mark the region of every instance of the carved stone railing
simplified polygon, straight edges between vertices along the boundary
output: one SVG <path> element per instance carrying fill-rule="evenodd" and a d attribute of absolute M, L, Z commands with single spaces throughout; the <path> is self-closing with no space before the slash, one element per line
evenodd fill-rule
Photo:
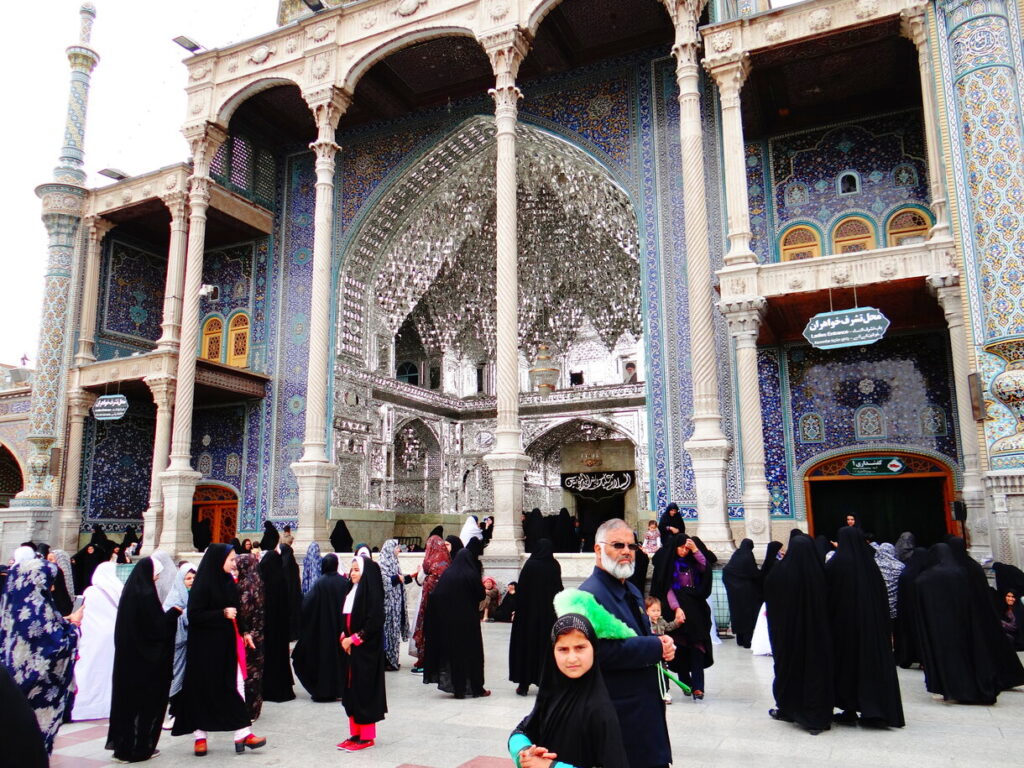
<path fill-rule="evenodd" d="M 176 377 L 177 356 L 170 352 L 152 352 L 128 357 L 101 361 L 82 366 L 77 371 L 79 385 L 84 388 L 97 389 L 109 384 L 130 381 L 141 380 L 147 377 Z"/>
<path fill-rule="evenodd" d="M 705 55 L 710 67 L 716 60 L 754 51 L 805 38 L 809 38 L 897 16 L 905 9 L 922 4 L 922 0 L 821 0 L 813 3 L 802 3 L 710 25 L 700 29 L 705 41 Z"/>
<path fill-rule="evenodd" d="M 913 278 L 922 278 L 936 274 L 951 274 L 957 271 L 954 254 L 950 243 L 935 245 L 924 243 L 918 244 L 770 264 L 727 267 L 718 272 L 723 301 L 752 296 L 769 297 L 840 288 L 860 287 L 871 284 Z"/>
<path fill-rule="evenodd" d="M 379 374 L 338 365 L 338 374 L 349 380 L 370 386 L 374 390 L 375 396 L 390 399 L 400 398 L 434 412 L 447 413 L 454 417 L 496 411 L 496 398 L 492 396 L 481 396 L 461 398 L 448 394 L 411 385 Z M 639 403 L 645 398 L 645 383 L 582 387 L 576 387 L 558 390 L 546 397 L 534 392 L 520 393 L 519 401 L 522 409 L 571 410 L 578 408 L 603 407 L 622 402 Z"/>

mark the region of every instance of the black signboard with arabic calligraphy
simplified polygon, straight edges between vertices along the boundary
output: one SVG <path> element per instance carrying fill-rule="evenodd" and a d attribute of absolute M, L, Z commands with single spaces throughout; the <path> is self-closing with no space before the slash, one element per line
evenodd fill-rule
<path fill-rule="evenodd" d="M 891 322 L 877 309 L 869 306 L 850 309 L 820 313 L 811 318 L 802 334 L 813 347 L 820 349 L 830 349 L 871 344 L 883 338 Z"/>
<path fill-rule="evenodd" d="M 630 471 L 610 472 L 574 473 L 561 475 L 561 486 L 565 489 L 591 500 L 599 501 L 621 495 L 634 486 L 635 482 L 635 471 Z"/>

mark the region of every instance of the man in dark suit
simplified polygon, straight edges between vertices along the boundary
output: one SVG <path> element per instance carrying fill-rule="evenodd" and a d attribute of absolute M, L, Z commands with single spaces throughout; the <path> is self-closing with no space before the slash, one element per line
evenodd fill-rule
<path fill-rule="evenodd" d="M 598 603 L 634 630 L 638 636 L 620 640 L 600 640 L 598 644 L 598 661 L 612 702 L 617 712 L 631 768 L 649 768 L 668 765 L 672 762 L 671 749 L 665 715 L 665 705 L 659 689 L 658 663 L 674 658 L 675 648 L 670 636 L 652 636 L 649 620 L 644 611 L 642 594 L 627 579 L 633 574 L 637 547 L 633 532 L 622 519 L 607 520 L 597 530 L 595 538 L 596 568 L 579 588 L 593 594 Z"/>

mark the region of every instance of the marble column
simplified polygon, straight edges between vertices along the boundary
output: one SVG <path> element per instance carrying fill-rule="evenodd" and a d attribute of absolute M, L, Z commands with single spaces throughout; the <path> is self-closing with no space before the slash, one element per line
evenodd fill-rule
<path fill-rule="evenodd" d="M 188 199 L 185 191 L 178 191 L 163 196 L 162 200 L 169 210 L 171 215 L 169 248 L 165 281 L 162 325 L 162 333 L 157 345 L 158 350 L 175 352 L 179 350 L 182 312 L 182 296 L 184 288 L 186 254 L 188 245 Z"/>
<path fill-rule="evenodd" d="M 758 259 L 749 246 L 752 236 L 750 222 L 740 95 L 741 90 L 750 70 L 749 57 L 743 52 L 731 56 L 706 61 L 705 66 L 719 88 L 722 126 L 722 148 L 727 205 L 727 221 L 729 248 L 724 260 L 727 266 L 756 263 Z"/>
<path fill-rule="evenodd" d="M 168 467 L 171 439 L 172 414 L 175 397 L 175 379 L 168 375 L 148 376 L 143 380 L 151 391 L 156 408 L 156 419 L 151 472 L 151 481 L 148 507 L 143 516 L 142 553 L 149 554 L 155 549 L 161 540 L 161 533 L 164 517 L 164 503 L 161 478 L 162 474 Z"/>
<path fill-rule="evenodd" d="M 931 206 L 935 221 L 930 233 L 930 241 L 950 241 L 951 235 L 945 177 L 946 172 L 941 148 L 935 90 L 935 83 L 927 25 L 927 2 L 923 2 L 904 9 L 901 13 L 901 34 L 913 42 L 918 53 L 918 64 L 922 96 L 922 110 L 924 121 Z"/>
<path fill-rule="evenodd" d="M 90 46 L 92 26 L 97 12 L 90 2 L 80 7 L 80 35 L 78 43 L 67 49 L 71 75 L 64 133 L 64 143 L 52 182 L 40 185 L 35 191 L 42 203 L 42 218 L 48 234 L 48 258 L 44 281 L 44 302 L 33 383 L 28 441 L 31 447 L 27 462 L 26 486 L 11 502 L 11 507 L 35 508 L 41 511 L 29 528 L 52 513 L 57 489 L 50 471 L 51 449 L 62 432 L 63 400 L 67 376 L 66 359 L 68 316 L 70 309 L 72 263 L 86 196 L 84 164 L 84 144 L 90 75 L 100 57 Z"/>
<path fill-rule="evenodd" d="M 304 449 L 301 459 L 290 466 L 298 483 L 298 527 L 295 533 L 295 549 L 301 555 L 312 540 L 324 541 L 329 534 L 327 522 L 330 486 L 336 467 L 328 457 L 326 416 L 331 354 L 330 340 L 332 249 L 332 235 L 334 224 L 334 195 L 335 157 L 340 148 L 335 142 L 336 130 L 340 119 L 351 102 L 349 95 L 335 87 L 303 95 L 314 115 L 318 131 L 317 140 L 310 145 L 316 156 L 315 166 L 316 174 L 313 257 L 305 416 Z"/>
<path fill-rule="evenodd" d="M 493 450 L 483 458 L 492 473 L 495 526 L 487 556 L 499 569 L 516 567 L 523 548 L 520 516 L 523 508 L 524 474 L 530 462 L 522 447 L 522 434 L 519 416 L 519 353 L 516 131 L 519 99 L 523 96 L 515 84 L 519 68 L 528 50 L 530 41 L 522 30 L 514 28 L 481 41 L 490 58 L 496 81 L 495 87 L 490 91 L 495 103 L 496 145 L 496 379 L 497 425 Z"/>
<path fill-rule="evenodd" d="M 985 491 L 982 478 L 978 428 L 974 420 L 969 380 L 970 370 L 963 301 L 959 274 L 930 275 L 927 279 L 929 288 L 943 309 L 948 329 L 953 367 L 957 424 L 963 468 L 963 499 L 968 511 L 968 524 L 971 534 L 971 555 L 982 562 L 992 555 L 990 539 L 990 522 L 985 505 Z"/>
<path fill-rule="evenodd" d="M 54 537 L 54 546 L 58 546 L 69 552 L 75 552 L 78 548 L 80 526 L 82 522 L 82 512 L 88 501 L 79 498 L 81 477 L 81 465 L 85 419 L 89 414 L 90 409 L 98 396 L 82 389 L 75 389 L 68 396 L 69 425 L 66 451 L 67 461 L 64 474 L 63 501 L 58 528 Z"/>
<path fill-rule="evenodd" d="M 102 243 L 105 236 L 115 225 L 102 217 L 90 216 L 85 221 L 87 229 L 87 238 L 85 254 L 85 266 L 82 293 L 81 315 L 78 347 L 74 362 L 78 367 L 96 361 L 95 344 L 97 310 L 100 296 L 99 283 L 100 265 L 102 250 Z"/>
<path fill-rule="evenodd" d="M 226 130 L 216 124 L 208 123 L 187 136 L 192 151 L 193 171 L 189 186 L 189 234 L 186 254 L 185 283 L 182 306 L 182 323 L 176 382 L 172 440 L 169 466 L 161 475 L 164 506 L 164 519 L 158 546 L 172 555 L 193 550 L 191 527 L 192 503 L 196 485 L 202 476 L 191 467 L 191 444 L 196 365 L 199 343 L 199 293 L 202 283 L 207 213 L 210 196 L 209 168 L 217 149 L 227 138 Z"/>
<path fill-rule="evenodd" d="M 690 457 L 694 473 L 698 517 L 697 534 L 714 550 L 723 554 L 733 550 L 732 533 L 728 522 L 726 482 L 731 445 L 723 431 L 719 397 L 719 353 L 715 344 L 715 293 L 709 244 L 704 163 L 704 142 L 700 102 L 700 39 L 697 29 L 698 8 L 692 3 L 679 0 L 665 0 L 675 24 L 676 39 L 673 51 L 677 61 L 676 76 L 679 91 L 681 163 L 683 186 L 683 213 L 686 238 L 687 290 L 690 297 L 689 315 L 693 406 L 693 432 L 684 447 Z"/>
<path fill-rule="evenodd" d="M 743 500 L 745 515 L 746 536 L 760 546 L 771 541 L 770 499 L 765 474 L 765 456 L 757 354 L 757 340 L 767 301 L 761 297 L 752 297 L 735 301 L 722 302 L 721 309 L 726 319 L 731 337 L 735 345 L 736 372 L 735 377 L 738 396 L 738 415 L 743 473 Z"/>

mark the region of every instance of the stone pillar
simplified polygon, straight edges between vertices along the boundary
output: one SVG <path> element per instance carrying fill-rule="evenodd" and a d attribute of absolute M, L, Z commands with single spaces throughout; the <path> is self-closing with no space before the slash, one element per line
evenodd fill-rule
<path fill-rule="evenodd" d="M 71 552 L 77 551 L 83 508 L 88 500 L 79 499 L 81 475 L 81 464 L 83 444 L 84 423 L 91 407 L 98 397 L 94 394 L 80 389 L 75 389 L 68 396 L 69 426 L 66 451 L 67 461 L 64 474 L 63 500 L 58 529 L 53 537 L 54 545 Z"/>
<path fill-rule="evenodd" d="M 169 209 L 171 216 L 167 269 L 165 281 L 162 332 L 156 349 L 176 352 L 179 348 L 182 310 L 182 296 L 184 287 L 186 254 L 188 243 L 188 203 L 185 191 L 177 191 L 164 196 L 162 200 Z"/>
<path fill-rule="evenodd" d="M 85 267 L 82 294 L 81 317 L 78 348 L 74 364 L 80 366 L 96 361 L 95 346 L 97 311 L 99 300 L 99 278 L 102 242 L 105 236 L 115 225 L 101 217 L 91 216 L 86 219 L 87 231 L 87 239 L 85 255 Z"/>
<path fill-rule="evenodd" d="M 677 61 L 676 77 L 679 89 L 681 154 L 683 187 L 683 211 L 686 239 L 687 284 L 690 303 L 691 370 L 693 393 L 693 433 L 684 446 L 690 457 L 695 479 L 698 519 L 697 534 L 715 551 L 724 554 L 733 549 L 727 510 L 727 464 L 732 446 L 723 431 L 719 400 L 719 353 L 715 345 L 715 294 L 709 245 L 707 205 L 705 196 L 704 149 L 700 104 L 699 36 L 696 27 L 699 10 L 683 0 L 665 0 L 675 23 L 676 39 L 673 51 Z"/>
<path fill-rule="evenodd" d="M 901 34 L 914 43 L 918 53 L 918 64 L 921 83 L 922 101 L 930 191 L 931 207 L 936 220 L 929 234 L 932 241 L 951 241 L 948 205 L 945 178 L 945 169 L 941 147 L 936 104 L 935 81 L 927 30 L 927 2 L 923 2 L 904 9 L 901 13 Z"/>
<path fill-rule="evenodd" d="M 168 375 L 148 376 L 143 380 L 151 391 L 156 408 L 156 419 L 151 472 L 151 483 L 148 507 L 143 516 L 142 553 L 150 554 L 161 540 L 161 533 L 164 517 L 164 503 L 161 478 L 162 474 L 168 467 L 171 439 L 172 414 L 175 397 L 175 379 Z"/>
<path fill-rule="evenodd" d="M 202 283 L 207 213 L 210 196 L 210 164 L 219 146 L 227 137 L 226 131 L 218 125 L 208 123 L 186 137 L 192 149 L 193 167 L 189 195 L 190 217 L 186 261 L 185 284 L 182 307 L 182 324 L 175 396 L 173 430 L 169 467 L 161 475 L 164 503 L 164 520 L 158 547 L 171 554 L 193 550 L 191 527 L 192 504 L 195 488 L 202 475 L 191 468 L 191 438 L 196 365 L 199 341 L 199 293 Z"/>
<path fill-rule="evenodd" d="M 740 93 L 750 69 L 748 54 L 742 52 L 728 57 L 705 61 L 705 65 L 719 88 L 722 125 L 722 146 L 727 204 L 729 250 L 725 257 L 726 266 L 758 262 L 750 247 L 752 235 L 750 223 Z"/>
<path fill-rule="evenodd" d="M 727 322 L 730 334 L 735 344 L 736 362 L 736 387 L 738 394 L 738 417 L 743 467 L 743 500 L 745 513 L 746 535 L 758 545 L 766 544 L 771 541 L 770 500 L 765 474 L 764 442 L 757 354 L 757 340 L 767 301 L 760 296 L 735 301 L 723 302 L 721 308 Z"/>
<path fill-rule="evenodd" d="M 985 505 L 985 491 L 982 478 L 978 428 L 973 418 L 972 402 L 968 377 L 970 373 L 967 336 L 959 275 L 952 273 L 929 276 L 927 280 L 929 288 L 943 309 L 949 333 L 955 389 L 955 401 L 957 412 L 957 429 L 960 437 L 961 459 L 964 467 L 962 492 L 968 511 L 968 524 L 971 534 L 971 555 L 981 562 L 991 556 L 990 521 Z"/>
<path fill-rule="evenodd" d="M 522 30 L 514 28 L 481 41 L 491 60 L 496 79 L 495 88 L 490 91 L 495 103 L 496 143 L 496 379 L 497 421 L 494 449 L 483 458 L 492 473 L 495 523 L 494 533 L 488 548 L 488 558 L 495 561 L 499 569 L 517 568 L 522 546 L 522 533 L 519 521 L 523 506 L 524 474 L 530 462 L 522 447 L 522 434 L 519 417 L 519 355 L 516 131 L 519 99 L 523 96 L 515 83 L 519 67 L 529 49 L 529 40 Z"/>
<path fill-rule="evenodd" d="M 352 100 L 347 94 L 335 88 L 304 95 L 315 117 L 319 136 L 310 146 L 317 156 L 315 166 L 317 179 L 315 197 L 313 259 L 305 418 L 304 451 L 300 460 L 290 465 L 298 484 L 298 526 L 295 543 L 296 551 L 303 553 L 310 542 L 317 540 L 323 542 L 329 534 L 327 523 L 331 482 L 336 468 L 330 461 L 327 452 L 327 394 L 331 355 L 330 341 L 332 240 L 334 221 L 334 193 L 335 157 L 340 147 L 334 142 L 338 122 Z"/>
<path fill-rule="evenodd" d="M 42 218 L 48 234 L 48 259 L 44 282 L 44 302 L 35 371 L 33 379 L 29 433 L 27 439 L 31 446 L 25 488 L 11 501 L 11 507 L 45 508 L 44 516 L 52 514 L 56 490 L 50 471 L 51 449 L 60 434 L 63 395 L 68 372 L 65 364 L 72 261 L 86 194 L 83 153 L 90 75 L 100 57 L 90 46 L 92 24 L 97 12 L 90 2 L 80 7 L 80 42 L 68 48 L 67 53 L 72 72 L 65 124 L 64 143 L 52 182 L 41 185 L 35 190 L 42 202 Z"/>

